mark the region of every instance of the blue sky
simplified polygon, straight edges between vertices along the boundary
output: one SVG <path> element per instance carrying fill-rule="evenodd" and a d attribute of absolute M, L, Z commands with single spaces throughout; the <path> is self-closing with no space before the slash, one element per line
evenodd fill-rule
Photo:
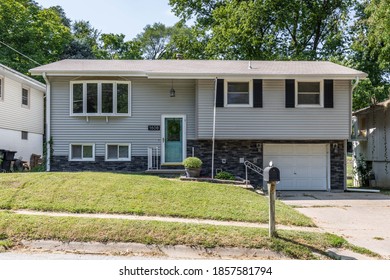
<path fill-rule="evenodd" d="M 72 20 L 85 20 L 90 22 L 93 27 L 104 33 L 122 33 L 126 35 L 126 40 L 133 39 L 138 33 L 142 32 L 144 27 L 148 24 L 152 24 L 156 22 L 161 22 L 168 26 L 175 24 L 179 19 L 170 12 L 171 8 L 168 4 L 168 0 L 34 0 L 41 6 L 45 8 L 58 5 L 62 6 L 68 18 Z"/>

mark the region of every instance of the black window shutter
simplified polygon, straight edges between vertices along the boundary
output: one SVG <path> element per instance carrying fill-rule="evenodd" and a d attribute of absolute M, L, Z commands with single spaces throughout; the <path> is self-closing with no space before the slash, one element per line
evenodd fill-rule
<path fill-rule="evenodd" d="M 293 79 L 286 79 L 285 82 L 285 107 L 288 108 L 294 108 L 295 106 L 295 80 Z"/>
<path fill-rule="evenodd" d="M 261 79 L 254 79 L 253 82 L 253 107 L 262 108 L 263 106 L 263 80 Z"/>
<path fill-rule="evenodd" d="M 224 107 L 224 80 L 222 79 L 217 79 L 217 85 L 216 102 L 216 107 Z"/>
<path fill-rule="evenodd" d="M 333 90 L 334 92 L 333 85 L 333 80 L 324 80 L 324 108 L 332 108 L 334 107 L 333 102 Z"/>

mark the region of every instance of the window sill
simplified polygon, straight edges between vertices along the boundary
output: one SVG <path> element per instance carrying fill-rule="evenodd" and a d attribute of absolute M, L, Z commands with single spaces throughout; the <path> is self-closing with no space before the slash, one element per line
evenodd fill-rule
<path fill-rule="evenodd" d="M 225 104 L 225 106 L 223 107 L 230 108 L 228 107 L 235 108 L 250 108 L 254 106 L 250 104 Z"/>
<path fill-rule="evenodd" d="M 67 161 L 74 162 L 95 162 L 95 159 L 70 159 Z"/>
<path fill-rule="evenodd" d="M 130 114 L 70 114 L 71 117 L 129 117 L 132 115 Z"/>
<path fill-rule="evenodd" d="M 106 162 L 131 162 L 131 159 L 127 158 L 125 159 L 105 159 Z"/>

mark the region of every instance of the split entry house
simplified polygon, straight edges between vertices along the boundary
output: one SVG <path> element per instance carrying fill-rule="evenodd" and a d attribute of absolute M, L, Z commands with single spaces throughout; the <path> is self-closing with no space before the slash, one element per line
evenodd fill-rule
<path fill-rule="evenodd" d="M 47 166 L 47 170 L 60 171 L 95 170 L 138 171 L 180 164 L 188 156 L 198 156 L 204 163 L 202 170 L 204 177 L 221 170 L 228 171 L 237 176 L 245 176 L 244 161 L 249 161 L 261 167 L 267 166 L 270 160 L 281 170 L 281 182 L 277 185 L 277 190 L 343 190 L 346 185 L 346 144 L 351 134 L 351 109 L 353 81 L 367 77 L 365 73 L 329 62 L 283 61 L 153 60 L 64 60 L 29 70 L 33 75 L 43 75 L 47 84 L 47 137 L 52 139 L 53 156 Z M 258 184 L 262 184 L 260 175 L 252 174 L 251 180 Z"/>

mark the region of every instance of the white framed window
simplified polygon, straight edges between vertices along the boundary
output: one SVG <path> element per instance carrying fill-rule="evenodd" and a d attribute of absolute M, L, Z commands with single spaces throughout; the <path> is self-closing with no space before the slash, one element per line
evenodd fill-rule
<path fill-rule="evenodd" d="M 251 80 L 225 80 L 224 91 L 224 102 L 225 107 L 253 107 L 253 84 Z"/>
<path fill-rule="evenodd" d="M 27 108 L 29 108 L 30 102 L 30 92 L 28 88 L 23 87 L 22 89 L 21 102 L 22 107 Z"/>
<path fill-rule="evenodd" d="M 131 81 L 92 81 L 72 81 L 70 84 L 70 116 L 131 116 Z"/>
<path fill-rule="evenodd" d="M 296 107 L 323 107 L 323 81 L 314 80 L 302 81 L 297 80 L 295 86 L 295 91 L 296 95 L 295 102 Z"/>
<path fill-rule="evenodd" d="M 4 100 L 3 99 L 4 93 L 4 81 L 2 77 L 0 75 L 0 101 Z"/>
<path fill-rule="evenodd" d="M 122 144 L 112 143 L 107 143 L 106 146 L 105 160 L 108 161 L 131 161 L 131 144 L 126 144 L 120 143 Z"/>
<path fill-rule="evenodd" d="M 94 161 L 95 159 L 95 144 L 86 144 L 76 143 L 74 144 L 70 144 L 69 153 L 69 160 L 72 161 Z"/>

